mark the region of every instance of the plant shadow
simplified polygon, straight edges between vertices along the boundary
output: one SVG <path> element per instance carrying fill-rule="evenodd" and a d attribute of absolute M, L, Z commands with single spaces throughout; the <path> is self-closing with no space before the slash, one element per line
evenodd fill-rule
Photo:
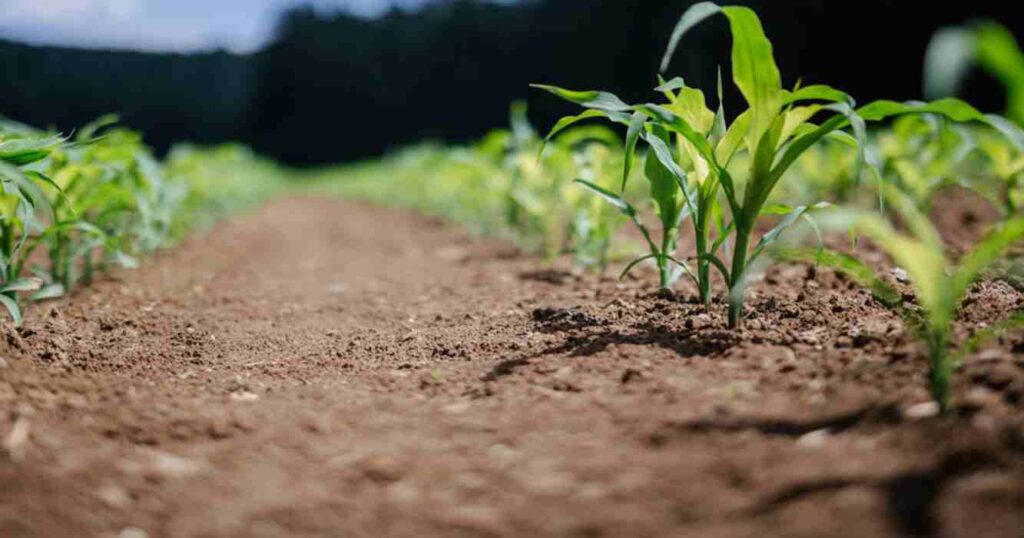
<path fill-rule="evenodd" d="M 681 358 L 708 357 L 721 354 L 739 343 L 740 339 L 737 335 L 726 331 L 675 330 L 667 326 L 647 322 L 624 329 L 593 323 L 588 319 L 567 317 L 554 324 L 540 327 L 540 331 L 548 334 L 569 333 L 564 342 L 538 351 L 500 361 L 482 377 L 482 381 L 494 381 L 511 374 L 517 369 L 530 364 L 535 359 L 557 355 L 581 358 L 596 355 L 611 347 L 620 345 L 651 346 L 671 351 Z"/>

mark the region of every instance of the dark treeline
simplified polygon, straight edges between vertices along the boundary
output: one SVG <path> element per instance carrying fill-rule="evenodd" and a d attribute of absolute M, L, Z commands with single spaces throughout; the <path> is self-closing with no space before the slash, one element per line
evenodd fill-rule
<path fill-rule="evenodd" d="M 283 14 L 274 43 L 259 53 L 243 56 L 219 52 L 189 55 L 94 51 L 0 43 L 0 114 L 36 125 L 53 126 L 66 131 L 108 112 L 120 113 L 125 123 L 146 132 L 147 139 L 162 150 L 175 140 L 212 142 L 231 139 L 249 143 L 262 152 L 293 164 L 313 164 L 373 156 L 394 147 L 427 138 L 460 142 L 505 124 L 510 100 L 527 99 L 536 124 L 548 127 L 558 115 L 575 110 L 526 87 L 529 82 L 548 82 L 578 89 L 608 89 L 630 100 L 645 99 L 654 85 L 658 61 L 674 23 L 691 0 L 529 0 L 510 6 L 467 0 L 443 0 L 416 12 L 393 11 L 373 20 L 300 8 Z M 1013 3 L 997 1 L 943 3 L 909 0 L 747 0 L 761 15 L 788 85 L 801 75 L 805 83 L 825 82 L 847 90 L 862 101 L 883 97 L 898 99 L 920 98 L 921 72 L 925 47 L 934 29 L 980 17 L 994 18 L 1024 36 L 1024 19 L 1015 16 Z M 669 73 L 711 91 L 717 65 L 728 63 L 728 37 L 724 20 L 703 26 L 686 39 Z M 968 98 L 983 109 L 999 111 L 1003 97 L 997 85 L 980 77 L 969 89 Z"/>

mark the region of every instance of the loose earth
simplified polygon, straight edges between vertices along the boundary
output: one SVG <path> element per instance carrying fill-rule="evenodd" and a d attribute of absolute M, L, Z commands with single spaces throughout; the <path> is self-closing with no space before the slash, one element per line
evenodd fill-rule
<path fill-rule="evenodd" d="M 934 416 L 926 387 L 927 361 L 900 319 L 840 274 L 799 265 L 772 265 L 751 288 L 747 323 L 738 333 L 725 329 L 722 300 L 707 312 L 684 285 L 675 295 L 656 294 L 650 273 L 628 280 L 572 274 L 564 263 L 545 264 L 500 241 L 475 239 L 455 227 L 417 214 L 345 202 L 301 197 L 279 200 L 232 220 L 135 270 L 119 272 L 66 300 L 33 306 L 20 330 L 4 323 L 0 340 L 0 536 L 680 536 L 1019 536 L 1024 526 L 1024 334 L 1011 333 L 969 359 L 957 375 L 953 416 Z M 987 280 L 972 290 L 956 328 L 961 339 L 1024 305 L 1024 294 L 1001 280 Z"/>

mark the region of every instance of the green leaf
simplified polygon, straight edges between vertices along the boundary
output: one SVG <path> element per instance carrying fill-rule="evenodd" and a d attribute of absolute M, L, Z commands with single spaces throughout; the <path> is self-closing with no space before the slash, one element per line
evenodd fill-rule
<path fill-rule="evenodd" d="M 681 17 L 677 23 L 671 35 L 669 43 L 664 54 L 660 67 L 660 72 L 664 73 L 667 69 L 669 64 L 680 41 L 687 31 L 709 17 L 713 15 L 721 12 L 721 8 L 712 2 L 701 2 L 691 6 Z"/>
<path fill-rule="evenodd" d="M 750 131 L 748 135 L 748 147 L 753 148 L 759 143 L 764 133 L 769 129 L 782 107 L 782 93 L 781 76 L 774 59 L 772 45 L 764 33 L 763 28 L 755 12 L 746 7 L 730 6 L 721 9 L 729 21 L 734 40 L 732 50 L 733 78 L 750 107 L 752 114 Z"/>
<path fill-rule="evenodd" d="M 716 158 L 718 158 L 717 151 L 717 147 L 721 141 L 725 138 L 728 132 L 728 127 L 726 123 L 724 107 L 723 90 L 721 71 L 719 68 L 717 75 L 717 81 L 716 86 L 718 102 L 718 106 L 715 112 L 713 124 L 708 137 L 709 143 L 716 148 Z M 719 162 L 723 162 L 723 166 L 727 166 L 728 160 L 723 161 L 719 158 Z"/>
<path fill-rule="evenodd" d="M 799 219 L 811 211 L 826 208 L 832 206 L 827 202 L 820 202 L 813 205 L 790 208 L 781 221 L 774 227 L 763 235 L 748 258 L 750 263 L 757 259 L 763 251 L 777 241 L 783 232 Z M 761 214 L 776 214 L 786 206 L 776 206 L 762 209 Z"/>
<path fill-rule="evenodd" d="M 962 28 L 946 27 L 936 31 L 929 42 L 925 55 L 924 86 L 924 95 L 930 99 L 956 96 L 969 71 L 975 55 L 975 39 L 971 33 Z"/>
<path fill-rule="evenodd" d="M 975 48 L 979 64 L 990 72 L 1006 86 L 1008 98 L 1007 114 L 1018 123 L 1024 124 L 1024 54 L 1010 31 L 994 22 L 986 22 L 978 25 L 975 30 Z"/>
<path fill-rule="evenodd" d="M 38 185 L 17 168 L 0 160 L 0 180 L 4 185 L 4 190 L 10 194 L 14 194 L 21 198 L 24 203 L 33 209 L 34 213 L 39 213 L 47 222 L 53 222 L 54 218 L 53 209 L 48 199 Z M 14 192 L 8 189 L 8 183 L 14 187 Z"/>
<path fill-rule="evenodd" d="M 857 114 L 867 121 L 876 121 L 899 115 L 926 113 L 938 114 L 958 122 L 976 121 L 990 126 L 997 130 L 1015 144 L 1018 150 L 1024 151 L 1024 135 L 1018 127 L 998 116 L 983 114 L 972 106 L 958 99 L 946 98 L 928 103 L 918 102 L 908 102 L 904 103 L 885 100 L 876 101 L 857 109 Z"/>
<path fill-rule="evenodd" d="M 949 294 L 948 281 L 944 271 L 948 263 L 940 246 L 909 237 L 897 231 L 888 221 L 874 213 L 862 213 L 857 216 L 854 225 L 856 231 L 870 238 L 880 247 L 901 267 L 907 271 L 914 286 L 919 303 L 929 316 L 933 327 L 947 327 L 954 313 L 955 303 Z"/>
<path fill-rule="evenodd" d="M 625 215 L 634 218 L 637 214 L 636 210 L 626 201 L 618 195 L 593 183 L 583 179 L 576 179 L 575 182 L 581 185 L 599 196 L 621 211 Z"/>
<path fill-rule="evenodd" d="M 850 95 L 842 91 L 826 85 L 811 85 L 799 89 L 793 92 L 783 92 L 783 104 L 786 105 L 802 101 L 815 100 L 853 104 L 853 100 Z"/>
<path fill-rule="evenodd" d="M 667 138 L 666 134 L 653 133 L 643 136 L 652 150 L 647 155 L 645 166 L 645 174 L 651 185 L 651 196 L 657 207 L 659 217 L 666 228 L 673 226 L 677 218 L 679 209 L 677 201 L 677 195 L 679 184 L 688 184 L 687 173 L 683 171 L 675 160 L 669 147 L 663 137 Z M 688 192 L 684 190 L 683 194 L 689 210 L 693 212 L 693 205 Z"/>
<path fill-rule="evenodd" d="M 706 261 L 710 263 L 719 271 L 725 282 L 731 282 L 730 272 L 724 263 L 716 256 L 710 253 L 705 253 L 697 256 L 697 260 Z"/>
<path fill-rule="evenodd" d="M 95 140 L 95 134 L 104 128 L 118 123 L 120 120 L 119 116 L 115 114 L 107 114 L 99 118 L 88 124 L 79 130 L 75 138 L 78 143 L 87 143 Z"/>
<path fill-rule="evenodd" d="M 644 261 L 652 259 L 657 259 L 663 256 L 659 253 L 654 253 L 652 254 L 648 254 L 635 259 L 628 263 L 625 267 L 621 272 L 619 276 L 620 281 L 626 276 L 638 265 Z"/>
<path fill-rule="evenodd" d="M 686 83 L 682 77 L 675 77 L 671 80 L 663 83 L 654 89 L 656 91 L 664 93 L 668 92 L 672 92 L 686 87 Z"/>
<path fill-rule="evenodd" d="M 667 129 L 682 135 L 699 153 L 715 170 L 719 167 L 713 151 L 707 139 L 682 118 L 671 111 L 655 104 L 649 103 L 635 107 L 639 111 L 643 112 Z"/>
<path fill-rule="evenodd" d="M 0 160 L 18 166 L 23 166 L 44 159 L 49 156 L 50 150 L 64 142 L 62 137 L 54 135 L 49 137 L 19 138 L 0 143 Z"/>
<path fill-rule="evenodd" d="M 7 310 L 14 322 L 16 326 L 20 326 L 23 322 L 22 313 L 20 308 L 16 301 L 5 295 L 0 294 L 0 302 Z"/>
<path fill-rule="evenodd" d="M 556 86 L 537 84 L 530 84 L 531 87 L 543 90 L 553 94 L 563 99 L 585 107 L 594 109 L 621 113 L 629 111 L 631 107 L 625 103 L 615 95 L 607 92 L 597 91 L 577 91 L 565 89 Z"/>
<path fill-rule="evenodd" d="M 1024 238 L 1024 216 L 1017 216 L 1001 223 L 991 231 L 965 255 L 961 258 L 957 270 L 952 279 L 953 283 L 951 293 L 954 299 L 958 301 L 983 270 L 1000 258 L 1005 250 Z"/>
<path fill-rule="evenodd" d="M 23 277 L 6 283 L 0 284 L 0 293 L 10 292 L 33 291 L 40 289 L 44 283 L 42 279 L 37 277 Z"/>
<path fill-rule="evenodd" d="M 952 358 L 953 363 L 959 365 L 968 356 L 976 352 L 986 343 L 992 339 L 1001 335 L 1007 331 L 1020 328 L 1024 328 L 1024 312 L 1019 311 L 1010 317 L 985 328 L 975 334 L 961 344 Z"/>
<path fill-rule="evenodd" d="M 895 308 L 902 304 L 902 295 L 883 280 L 867 265 L 859 259 L 849 254 L 820 248 L 814 249 L 803 247 L 778 247 L 772 250 L 773 256 L 781 260 L 806 262 L 824 266 L 844 273 L 852 278 L 859 284 L 870 290 L 877 299 L 889 308 Z"/>
<path fill-rule="evenodd" d="M 624 166 L 621 190 L 625 190 L 634 161 L 637 143 L 644 128 L 646 117 L 642 112 L 634 112 L 631 118 L 627 132 L 624 153 Z"/>
<path fill-rule="evenodd" d="M 44 286 L 29 297 L 29 301 L 33 302 L 51 299 L 59 298 L 65 295 L 65 289 L 63 285 L 58 283 L 55 283 Z"/>
<path fill-rule="evenodd" d="M 751 108 L 751 123 L 747 138 L 748 147 L 753 151 L 783 106 L 783 94 L 780 74 L 774 59 L 772 47 L 755 12 L 748 8 L 739 6 L 720 7 L 712 2 L 701 2 L 690 7 L 681 17 L 674 30 L 661 65 L 661 71 L 664 72 L 683 35 L 696 25 L 717 13 L 723 13 L 728 19 L 733 38 L 732 55 L 733 79 Z"/>
<path fill-rule="evenodd" d="M 554 137 L 567 128 L 581 121 L 598 117 L 606 117 L 606 113 L 603 110 L 589 109 L 578 115 L 564 117 L 558 120 L 549 133 L 545 137 L 538 152 L 538 160 L 542 156 L 547 145 Z"/>
<path fill-rule="evenodd" d="M 725 135 L 721 140 L 715 149 L 716 160 L 724 167 L 729 163 L 745 137 L 750 125 L 750 115 L 749 110 L 739 115 L 732 123 L 729 127 Z"/>

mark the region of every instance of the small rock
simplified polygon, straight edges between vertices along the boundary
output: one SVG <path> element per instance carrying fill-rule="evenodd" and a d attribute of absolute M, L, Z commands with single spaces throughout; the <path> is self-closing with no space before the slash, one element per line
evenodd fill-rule
<path fill-rule="evenodd" d="M 139 457 L 123 461 L 118 465 L 124 472 L 155 479 L 180 479 L 193 477 L 201 473 L 206 468 L 203 463 L 170 453 L 151 449 L 144 450 Z"/>
<path fill-rule="evenodd" d="M 940 407 L 938 403 L 934 401 L 930 401 L 909 406 L 903 410 L 903 416 L 911 420 L 919 420 L 936 416 L 940 413 Z"/>
<path fill-rule="evenodd" d="M 442 411 L 447 414 L 461 414 L 469 410 L 470 406 L 469 402 L 461 401 L 463 402 L 457 402 L 447 405 L 442 408 Z"/>
<path fill-rule="evenodd" d="M 0 369 L 5 369 L 9 368 L 9 363 L 5 358 L 1 357 L 0 358 Z"/>
<path fill-rule="evenodd" d="M 124 529 L 119 533 L 118 538 L 149 538 L 149 534 L 144 530 L 134 527 L 130 527 Z"/>
<path fill-rule="evenodd" d="M 976 387 L 968 392 L 960 401 L 958 406 L 960 410 L 970 413 L 974 413 L 986 408 L 990 408 L 998 404 L 1000 400 L 999 395 L 990 390 L 980 387 Z"/>
<path fill-rule="evenodd" d="M 4 452 L 11 460 L 16 462 L 20 460 L 24 457 L 25 447 L 29 437 L 30 428 L 31 424 L 28 418 L 24 416 L 20 416 L 15 422 L 11 430 L 4 440 L 2 446 Z"/>
<path fill-rule="evenodd" d="M 1016 370 L 1011 366 L 1007 364 L 996 364 L 988 370 L 985 380 L 985 384 L 991 388 L 996 389 L 1003 389 L 1012 383 L 1017 376 Z"/>
<path fill-rule="evenodd" d="M 1007 358 L 1005 353 L 1001 350 L 997 349 L 988 349 L 980 352 L 974 358 L 973 363 L 986 362 L 999 362 Z"/>
<path fill-rule="evenodd" d="M 898 282 L 906 284 L 910 282 L 909 276 L 906 270 L 896 267 L 891 270 L 891 274 Z"/>
<path fill-rule="evenodd" d="M 109 484 L 97 490 L 96 495 L 102 502 L 113 508 L 123 508 L 127 506 L 131 503 L 131 496 L 125 489 L 115 484 Z"/>
<path fill-rule="evenodd" d="M 831 437 L 831 433 L 826 429 L 819 429 L 800 436 L 797 441 L 797 445 L 803 447 L 816 448 L 824 445 L 827 440 Z"/>
<path fill-rule="evenodd" d="M 361 472 L 369 479 L 375 482 L 382 483 L 392 483 L 401 479 L 405 473 L 402 467 L 396 459 L 386 455 L 375 454 L 363 460 L 360 465 Z"/>
<path fill-rule="evenodd" d="M 572 366 L 565 366 L 560 368 L 554 372 L 553 377 L 560 380 L 568 380 L 572 378 L 573 370 Z"/>
<path fill-rule="evenodd" d="M 230 397 L 232 401 L 244 403 L 247 402 L 254 402 L 260 399 L 259 395 L 249 391 L 238 391 L 230 393 Z"/>
<path fill-rule="evenodd" d="M 687 330 L 699 330 L 708 327 L 712 324 L 712 319 L 708 314 L 704 313 L 689 317 L 683 322 Z"/>
<path fill-rule="evenodd" d="M 221 417 L 211 420 L 207 427 L 207 431 L 210 436 L 215 439 L 226 439 L 232 437 L 235 432 L 231 423 L 226 418 Z"/>

